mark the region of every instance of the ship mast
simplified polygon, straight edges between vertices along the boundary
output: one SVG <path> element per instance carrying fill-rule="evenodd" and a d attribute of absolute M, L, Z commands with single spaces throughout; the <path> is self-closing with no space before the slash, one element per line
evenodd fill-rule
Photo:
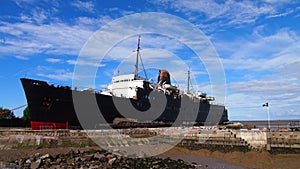
<path fill-rule="evenodd" d="M 188 83 L 187 90 L 187 94 L 190 94 L 190 68 L 189 66 L 188 73 Z"/>
<path fill-rule="evenodd" d="M 136 52 L 137 50 L 136 58 L 135 69 L 134 73 L 136 77 L 138 73 L 138 61 L 140 49 L 140 34 L 138 38 L 138 44 Z"/>
<path fill-rule="evenodd" d="M 140 55 L 140 48 L 141 50 L 140 45 L 140 34 L 138 38 L 138 44 L 137 48 L 136 52 L 137 50 L 136 58 L 135 69 L 134 73 L 137 78 L 138 74 L 138 63 L 139 57 L 143 68 L 143 70 L 146 78 L 147 80 L 147 76 L 146 71 L 144 67 L 144 65 L 142 59 Z"/>

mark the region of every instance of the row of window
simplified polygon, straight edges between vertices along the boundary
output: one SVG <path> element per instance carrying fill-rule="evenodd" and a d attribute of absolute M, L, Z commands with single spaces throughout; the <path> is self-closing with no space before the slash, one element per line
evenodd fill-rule
<path fill-rule="evenodd" d="M 115 83 L 124 82 L 133 81 L 133 79 L 126 79 L 124 80 L 119 80 L 112 82 Z"/>

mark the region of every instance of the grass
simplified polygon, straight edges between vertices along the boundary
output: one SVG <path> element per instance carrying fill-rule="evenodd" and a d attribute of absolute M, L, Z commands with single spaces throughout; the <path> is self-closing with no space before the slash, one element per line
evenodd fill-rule
<path fill-rule="evenodd" d="M 57 146 L 62 147 L 87 147 L 96 146 L 96 143 L 93 142 L 93 139 L 92 141 L 89 137 L 88 139 L 81 140 L 74 142 L 76 141 L 67 140 L 63 140 L 61 144 Z"/>
<path fill-rule="evenodd" d="M 96 146 L 96 143 L 95 143 L 89 138 L 85 139 L 84 139 L 73 141 L 69 139 L 62 140 L 61 142 L 57 140 L 53 139 L 50 140 L 46 142 L 41 142 L 39 145 L 35 144 L 22 143 L 17 144 L 17 145 L 12 147 L 12 148 L 17 149 L 33 149 L 48 148 L 52 148 L 63 147 L 61 148 L 70 147 L 81 147 L 79 148 L 85 147 L 89 147 Z"/>

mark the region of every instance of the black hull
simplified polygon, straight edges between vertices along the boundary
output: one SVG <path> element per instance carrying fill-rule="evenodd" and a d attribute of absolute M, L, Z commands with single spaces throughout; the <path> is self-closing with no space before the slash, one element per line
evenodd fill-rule
<path fill-rule="evenodd" d="M 123 98 L 116 98 L 98 93 L 95 93 L 87 91 L 81 91 L 71 90 L 70 87 L 49 85 L 49 84 L 43 81 L 21 78 L 21 81 L 24 89 L 30 112 L 31 121 L 35 122 L 66 123 L 69 128 L 87 128 L 91 129 L 100 128 L 108 124 L 115 127 L 138 126 L 138 122 L 142 126 L 167 126 L 175 123 L 179 125 L 183 122 L 195 122 L 198 124 L 214 124 L 216 121 L 207 121 L 208 113 L 211 119 L 217 119 L 217 123 L 222 123 L 228 121 L 227 111 L 223 105 L 214 105 L 206 103 L 193 102 L 191 99 L 183 97 L 179 99 L 175 99 L 170 96 L 167 96 L 167 101 L 165 109 L 162 114 L 150 123 L 149 121 L 135 122 L 131 121 L 124 123 L 115 124 L 113 120 L 124 117 L 118 110 L 114 104 L 114 101 L 127 103 L 129 99 Z M 136 107 L 142 101 L 130 99 L 132 105 L 122 105 L 125 110 L 127 106 L 133 107 L 132 106 Z M 87 100 L 92 97 L 97 101 L 97 107 L 90 106 L 91 102 Z M 73 97 L 75 96 L 83 101 L 74 106 L 74 102 Z M 192 118 L 191 112 L 195 111 L 195 107 L 198 112 L 197 117 Z M 105 120 L 99 122 L 99 109 Z M 81 121 L 79 123 L 78 116 Z"/>

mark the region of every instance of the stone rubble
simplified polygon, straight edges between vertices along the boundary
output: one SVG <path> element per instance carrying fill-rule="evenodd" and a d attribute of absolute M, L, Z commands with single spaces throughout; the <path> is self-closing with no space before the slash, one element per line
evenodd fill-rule
<path fill-rule="evenodd" d="M 15 161 L 14 164 L 15 165 L 25 169 L 35 169 L 39 168 L 46 169 L 64 168 L 69 169 L 69 168 L 90 169 L 106 169 L 110 168 L 123 169 L 142 169 L 151 169 L 184 168 L 191 169 L 200 167 L 200 165 L 194 164 L 189 164 L 180 159 L 176 160 L 173 160 L 169 158 L 158 158 L 154 157 L 140 158 L 135 157 L 135 158 L 126 157 L 110 153 L 104 150 L 89 150 L 91 151 L 79 152 L 81 151 L 76 152 L 72 151 L 66 154 L 59 154 L 55 156 L 51 156 L 50 154 L 46 154 L 42 155 L 38 153 L 33 156 L 29 158 L 21 159 Z"/>

